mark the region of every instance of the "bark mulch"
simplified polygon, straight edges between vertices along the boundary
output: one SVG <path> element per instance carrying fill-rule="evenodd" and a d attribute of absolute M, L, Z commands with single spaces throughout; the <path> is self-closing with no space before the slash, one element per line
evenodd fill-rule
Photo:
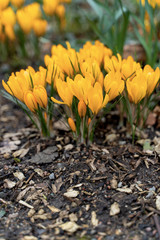
<path fill-rule="evenodd" d="M 116 114 L 109 115 L 98 127 L 94 142 L 89 148 L 83 145 L 77 146 L 71 136 L 70 132 L 57 129 L 54 136 L 49 140 L 40 137 L 39 133 L 31 126 L 30 122 L 16 106 L 1 98 L 0 131 L 0 239 L 11 240 L 61 239 L 94 240 L 120 240 L 124 239 L 141 240 L 153 240 L 160 239 L 160 159 L 154 147 L 158 145 L 160 138 L 159 128 L 156 129 L 157 121 L 154 126 L 146 128 L 139 139 L 133 146 L 131 143 L 131 137 L 126 128 L 118 128 L 118 120 Z"/>

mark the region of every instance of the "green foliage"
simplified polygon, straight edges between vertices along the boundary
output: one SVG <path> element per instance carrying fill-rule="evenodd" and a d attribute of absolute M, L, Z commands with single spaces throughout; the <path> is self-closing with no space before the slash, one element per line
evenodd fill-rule
<path fill-rule="evenodd" d="M 102 42 L 110 48 L 111 48 L 114 54 L 118 53 L 122 54 L 127 35 L 127 31 L 130 17 L 130 11 L 124 6 L 122 4 L 121 0 L 115 0 L 112 5 L 107 1 L 106 0 L 103 4 L 101 1 L 95 0 L 87 0 L 87 1 L 94 11 L 96 15 L 97 19 L 97 22 L 93 21 L 93 19 L 89 19 L 90 25 Z"/>

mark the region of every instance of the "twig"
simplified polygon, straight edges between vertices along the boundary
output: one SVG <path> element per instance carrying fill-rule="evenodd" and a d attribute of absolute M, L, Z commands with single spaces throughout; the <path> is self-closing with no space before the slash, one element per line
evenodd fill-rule
<path fill-rule="evenodd" d="M 19 203 L 31 209 L 35 208 L 34 207 L 22 200 L 20 200 Z"/>

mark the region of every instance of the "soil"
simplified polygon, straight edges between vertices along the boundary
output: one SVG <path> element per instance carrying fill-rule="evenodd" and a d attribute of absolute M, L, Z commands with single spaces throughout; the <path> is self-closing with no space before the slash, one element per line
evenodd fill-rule
<path fill-rule="evenodd" d="M 118 128 L 118 119 L 116 111 L 108 115 L 97 127 L 94 143 L 89 147 L 82 145 L 77 145 L 73 139 L 71 133 L 62 129 L 55 129 L 55 135 L 50 139 L 45 139 L 41 137 L 37 131 L 19 108 L 7 100 L 0 96 L 1 107 L 0 124 L 0 239 L 10 240 L 45 239 L 49 240 L 53 239 L 102 240 L 120 240 L 124 239 L 141 240 L 153 240 L 160 239 L 160 160 L 158 154 L 153 150 L 157 140 L 160 136 L 157 122 L 152 126 L 146 128 L 138 142 L 133 146 L 131 137 L 126 127 Z M 149 142 L 149 146 L 146 150 L 146 138 Z"/>

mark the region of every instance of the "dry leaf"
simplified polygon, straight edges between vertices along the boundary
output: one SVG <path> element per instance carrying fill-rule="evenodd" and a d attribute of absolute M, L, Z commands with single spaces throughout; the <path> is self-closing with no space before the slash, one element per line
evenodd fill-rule
<path fill-rule="evenodd" d="M 44 173 L 43 170 L 39 169 L 41 168 L 37 168 L 33 170 L 39 175 L 39 176 L 44 177 Z"/>
<path fill-rule="evenodd" d="M 48 207 L 53 213 L 60 212 L 60 209 L 57 208 L 53 206 L 49 206 L 48 204 Z"/>
<path fill-rule="evenodd" d="M 157 114 L 152 112 L 150 113 L 149 114 L 146 121 L 146 125 L 148 125 L 153 126 L 156 122 Z"/>
<path fill-rule="evenodd" d="M 104 143 L 108 142 L 112 142 L 116 140 L 117 139 L 117 135 L 113 133 L 114 134 L 106 134 L 105 137 Z"/>
<path fill-rule="evenodd" d="M 23 181 L 25 178 L 24 174 L 21 172 L 18 171 L 12 174 L 21 181 Z"/>
<path fill-rule="evenodd" d="M 36 189 L 32 186 L 30 186 L 24 189 L 24 190 L 19 193 L 19 195 L 18 195 L 16 200 L 18 201 L 22 199 L 29 190 L 33 191 L 34 190 Z"/>
<path fill-rule="evenodd" d="M 61 229 L 68 232 L 73 233 L 77 231 L 80 227 L 74 222 L 69 221 L 71 222 L 67 222 L 65 223 L 60 225 Z"/>
<path fill-rule="evenodd" d="M 110 212 L 110 216 L 112 216 L 116 215 L 120 212 L 120 208 L 118 203 L 116 202 L 115 202 L 111 205 Z"/>
<path fill-rule="evenodd" d="M 132 193 L 132 189 L 124 187 L 125 188 L 117 188 L 116 190 L 120 192 L 128 193 Z"/>
<path fill-rule="evenodd" d="M 21 239 L 24 240 L 38 240 L 38 238 L 33 236 L 25 236 Z"/>
<path fill-rule="evenodd" d="M 72 150 L 74 146 L 71 144 L 69 144 L 64 147 L 66 151 L 68 151 Z"/>
<path fill-rule="evenodd" d="M 92 225 L 96 227 L 97 225 L 98 227 L 98 219 L 96 217 L 96 213 L 93 211 L 92 210 L 91 217 L 91 221 Z"/>
<path fill-rule="evenodd" d="M 41 220 L 51 219 L 52 217 L 50 213 L 46 213 L 42 214 L 38 214 L 33 216 L 32 218 L 35 219 L 43 219 Z"/>
<path fill-rule="evenodd" d="M 65 194 L 64 192 L 64 196 L 72 198 L 77 197 L 79 193 L 78 191 L 71 189 L 69 189 Z"/>
<path fill-rule="evenodd" d="M 63 184 L 62 177 L 58 177 L 60 178 L 56 179 L 55 184 L 52 184 L 52 190 L 55 195 L 57 192 L 58 192 L 62 185 Z"/>
<path fill-rule="evenodd" d="M 22 158 L 28 153 L 29 149 L 30 148 L 26 149 L 22 148 L 23 149 L 20 149 L 16 151 L 12 154 L 13 156 L 14 157 L 18 157 Z"/>
<path fill-rule="evenodd" d="M 7 188 L 11 189 L 11 188 L 15 187 L 16 183 L 17 182 L 14 182 L 8 179 L 5 179 L 4 182 L 4 187 Z"/>
<path fill-rule="evenodd" d="M 157 196 L 156 199 L 156 206 L 157 210 L 160 210 L 160 196 Z"/>
<path fill-rule="evenodd" d="M 63 118 L 61 119 L 56 122 L 55 121 L 53 128 L 54 126 L 54 129 L 65 131 L 69 131 L 70 130 L 68 126 L 65 122 Z"/>

